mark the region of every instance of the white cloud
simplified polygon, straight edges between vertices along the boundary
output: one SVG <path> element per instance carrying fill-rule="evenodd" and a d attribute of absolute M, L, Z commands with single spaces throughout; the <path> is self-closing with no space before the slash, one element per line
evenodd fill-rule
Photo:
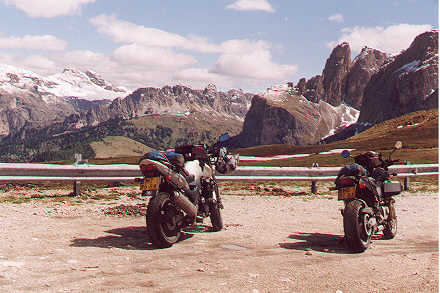
<path fill-rule="evenodd" d="M 4 38 L 0 37 L 0 48 L 7 49 L 15 49 L 38 50 L 49 50 L 53 51 L 58 50 L 63 50 L 67 48 L 67 42 L 59 39 L 54 36 L 50 35 L 26 35 L 22 37 L 8 37 Z"/>
<path fill-rule="evenodd" d="M 275 82 L 290 81 L 297 68 L 293 65 L 287 65 L 279 64 L 273 60 L 273 51 L 278 52 L 278 47 L 262 40 L 229 40 L 219 43 L 212 42 L 203 36 L 193 35 L 184 36 L 155 28 L 147 27 L 120 20 L 115 16 L 101 15 L 90 20 L 100 33 L 110 37 L 113 41 L 121 45 L 112 52 L 104 54 L 87 50 L 61 51 L 47 51 L 65 49 L 68 45 L 54 37 L 40 36 L 16 38 L 0 38 L 0 46 L 11 48 L 47 49 L 39 55 L 30 55 L 25 58 L 19 55 L 7 54 L 0 54 L 0 63 L 6 63 L 39 73 L 47 75 L 61 72 L 66 67 L 76 68 L 80 70 L 93 70 L 115 84 L 134 89 L 147 86 L 160 87 L 165 85 L 182 84 L 195 88 L 203 88 L 209 83 L 215 83 L 219 89 L 236 88 L 243 88 L 247 90 L 261 90 L 271 85 Z M 197 59 L 205 53 L 209 53 L 212 60 L 211 64 L 200 66 Z"/>
<path fill-rule="evenodd" d="M 155 28 L 147 27 L 120 20 L 114 15 L 107 15 L 103 14 L 91 19 L 90 22 L 97 28 L 100 33 L 110 36 L 113 41 L 120 43 L 133 43 L 150 47 L 153 46 L 168 48 L 178 48 L 192 50 L 200 52 L 216 52 L 220 49 L 216 45 L 211 43 L 205 38 L 193 35 L 186 37 L 176 34 L 168 32 Z"/>
<path fill-rule="evenodd" d="M 184 36 L 155 28 L 147 27 L 118 19 L 115 15 L 107 15 L 103 14 L 91 19 L 91 23 L 96 26 L 99 32 L 108 36 L 115 42 L 127 44 L 115 50 L 112 57 L 116 63 L 130 66 L 129 69 L 135 66 L 140 70 L 144 71 L 148 68 L 154 71 L 169 72 L 170 80 L 184 80 L 218 82 L 231 85 L 230 79 L 243 80 L 251 80 L 268 81 L 289 80 L 297 69 L 295 65 L 283 65 L 275 63 L 272 59 L 272 44 L 259 40 L 255 41 L 247 40 L 229 40 L 219 44 L 211 42 L 206 38 L 195 35 Z M 179 50 L 201 53 L 210 53 L 219 54 L 217 61 L 211 68 L 192 68 L 198 62 L 192 55 L 179 53 Z M 143 69 L 138 68 L 142 65 Z"/>
<path fill-rule="evenodd" d="M 331 22 L 338 23 L 342 23 L 344 22 L 344 18 L 342 14 L 335 14 L 330 16 L 329 15 L 328 20 Z"/>
<path fill-rule="evenodd" d="M 223 54 L 220 56 L 211 72 L 225 75 L 263 80 L 269 80 L 273 81 L 280 80 L 290 80 L 293 74 L 297 71 L 297 67 L 292 65 L 280 65 L 273 62 L 270 52 L 266 50 L 260 50 L 245 54 Z"/>
<path fill-rule="evenodd" d="M 222 43 L 222 53 L 218 59 L 214 67 L 210 72 L 224 75 L 261 80 L 289 80 L 297 70 L 297 67 L 293 65 L 280 65 L 272 61 L 272 56 L 270 50 L 271 47 L 269 43 L 262 41 L 236 40 L 232 40 Z"/>
<path fill-rule="evenodd" d="M 129 44 L 116 49 L 113 55 L 118 62 L 125 65 L 133 65 L 144 66 L 151 69 L 163 71 L 171 71 L 191 66 L 197 63 L 197 61 L 193 56 L 177 53 L 169 49 L 154 47 L 145 47 L 134 44 Z"/>
<path fill-rule="evenodd" d="M 268 0 L 236 0 L 235 2 L 225 7 L 228 9 L 243 11 L 264 11 L 273 13 L 275 10 L 269 2 Z"/>
<path fill-rule="evenodd" d="M 56 63 L 45 56 L 39 55 L 32 55 L 26 57 L 21 61 L 26 67 L 30 67 L 34 69 L 35 71 L 44 72 L 48 72 L 52 71 L 56 69 Z"/>
<path fill-rule="evenodd" d="M 80 12 L 81 6 L 86 4 L 95 2 L 97 0 L 3 0 L 4 3 L 8 5 L 12 5 L 19 9 L 23 11 L 29 16 L 35 18 L 51 18 L 59 16 L 66 15 L 76 14 Z"/>
<path fill-rule="evenodd" d="M 363 47 L 366 46 L 392 54 L 397 54 L 402 50 L 408 48 L 409 46 L 416 36 L 424 32 L 432 29 L 431 25 L 421 25 L 399 24 L 397 25 L 391 25 L 387 27 L 361 27 L 357 26 L 352 28 L 345 28 L 341 30 L 342 36 L 336 41 L 327 43 L 327 47 L 331 48 L 344 41 L 349 43 L 353 52 L 360 52 Z"/>

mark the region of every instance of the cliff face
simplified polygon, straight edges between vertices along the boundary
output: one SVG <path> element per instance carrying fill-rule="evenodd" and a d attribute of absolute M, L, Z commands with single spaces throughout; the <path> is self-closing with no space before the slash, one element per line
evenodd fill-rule
<path fill-rule="evenodd" d="M 365 89 L 364 96 L 364 100 L 361 107 L 360 122 L 378 123 L 411 112 L 438 107 L 438 32 L 426 32 L 417 37 L 406 51 L 395 57 L 393 61 L 382 67 L 371 79 Z"/>
<path fill-rule="evenodd" d="M 234 147 L 246 147 L 265 144 L 286 144 L 299 145 L 312 144 L 318 142 L 321 138 L 331 134 L 339 128 L 342 128 L 357 120 L 358 111 L 349 107 L 342 105 L 335 107 L 325 102 L 313 103 L 302 97 L 297 95 L 286 93 L 281 93 L 276 99 L 272 99 L 259 96 L 254 96 L 251 107 L 245 118 L 242 132 L 231 141 Z"/>
<path fill-rule="evenodd" d="M 323 71 L 323 79 L 324 95 L 322 99 L 332 105 L 337 106 L 341 104 L 342 98 L 345 92 L 345 87 L 344 80 L 349 71 L 351 63 L 351 53 L 350 46 L 345 42 L 341 44 L 334 48 L 329 58 L 327 59 L 325 67 Z"/>
<path fill-rule="evenodd" d="M 389 60 L 386 55 L 386 54 L 377 50 L 365 47 L 358 56 L 354 59 L 346 76 L 343 82 L 345 91 L 343 93 L 343 102 L 356 108 L 356 109 L 360 109 L 363 100 L 364 92 L 366 86 L 370 80 L 373 74 L 377 73 L 382 65 Z"/>

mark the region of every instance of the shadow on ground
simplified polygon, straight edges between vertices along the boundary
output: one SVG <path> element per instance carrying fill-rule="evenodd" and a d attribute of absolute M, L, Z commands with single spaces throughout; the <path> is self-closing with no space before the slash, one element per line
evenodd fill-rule
<path fill-rule="evenodd" d="M 352 253 L 350 249 L 347 246 L 344 240 L 344 237 L 340 235 L 327 234 L 319 233 L 304 233 L 300 232 L 295 234 L 289 235 L 289 239 L 301 240 L 298 242 L 293 242 L 279 243 L 280 247 L 287 249 L 300 250 L 306 251 L 311 250 L 323 252 L 328 253 Z"/>
<path fill-rule="evenodd" d="M 105 233 L 113 234 L 114 235 L 101 236 L 97 238 L 92 239 L 86 238 L 79 238 L 73 239 L 70 246 L 75 247 L 89 247 L 112 248 L 117 248 L 131 250 L 150 250 L 157 249 L 151 242 L 150 238 L 146 232 L 145 226 L 139 227 L 134 227 L 126 227 L 109 230 L 105 231 Z M 184 240 L 192 237 L 194 235 L 187 233 L 183 233 L 179 241 L 183 241 Z"/>

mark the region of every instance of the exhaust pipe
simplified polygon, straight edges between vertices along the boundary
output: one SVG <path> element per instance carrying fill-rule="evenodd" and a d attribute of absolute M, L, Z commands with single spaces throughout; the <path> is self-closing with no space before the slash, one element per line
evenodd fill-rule
<path fill-rule="evenodd" d="M 179 192 L 174 192 L 173 195 L 173 199 L 175 204 L 185 212 L 191 219 L 195 219 L 197 215 L 197 208 L 186 196 Z"/>

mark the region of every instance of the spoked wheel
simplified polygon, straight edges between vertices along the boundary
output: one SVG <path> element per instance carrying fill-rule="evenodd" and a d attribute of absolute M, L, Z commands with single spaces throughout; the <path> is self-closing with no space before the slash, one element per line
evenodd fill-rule
<path fill-rule="evenodd" d="M 163 192 L 150 199 L 147 209 L 146 216 L 147 231 L 153 244 L 154 245 L 159 248 L 165 248 L 170 247 L 179 240 L 181 233 L 181 229 L 178 224 L 178 221 L 180 217 L 180 213 L 171 200 L 169 194 Z"/>
<path fill-rule="evenodd" d="M 360 211 L 363 207 L 363 203 L 358 200 L 353 200 L 348 203 L 344 211 L 344 231 L 348 244 L 353 251 L 358 252 L 363 252 L 370 246 L 371 242 L 371 237 L 374 231 L 374 227 L 372 219 L 370 215 L 366 213 L 361 213 Z"/>
<path fill-rule="evenodd" d="M 384 230 L 383 231 L 384 239 L 393 239 L 397 233 L 397 219 L 395 209 L 393 202 L 389 204 L 390 214 L 388 219 L 385 224 Z"/>

